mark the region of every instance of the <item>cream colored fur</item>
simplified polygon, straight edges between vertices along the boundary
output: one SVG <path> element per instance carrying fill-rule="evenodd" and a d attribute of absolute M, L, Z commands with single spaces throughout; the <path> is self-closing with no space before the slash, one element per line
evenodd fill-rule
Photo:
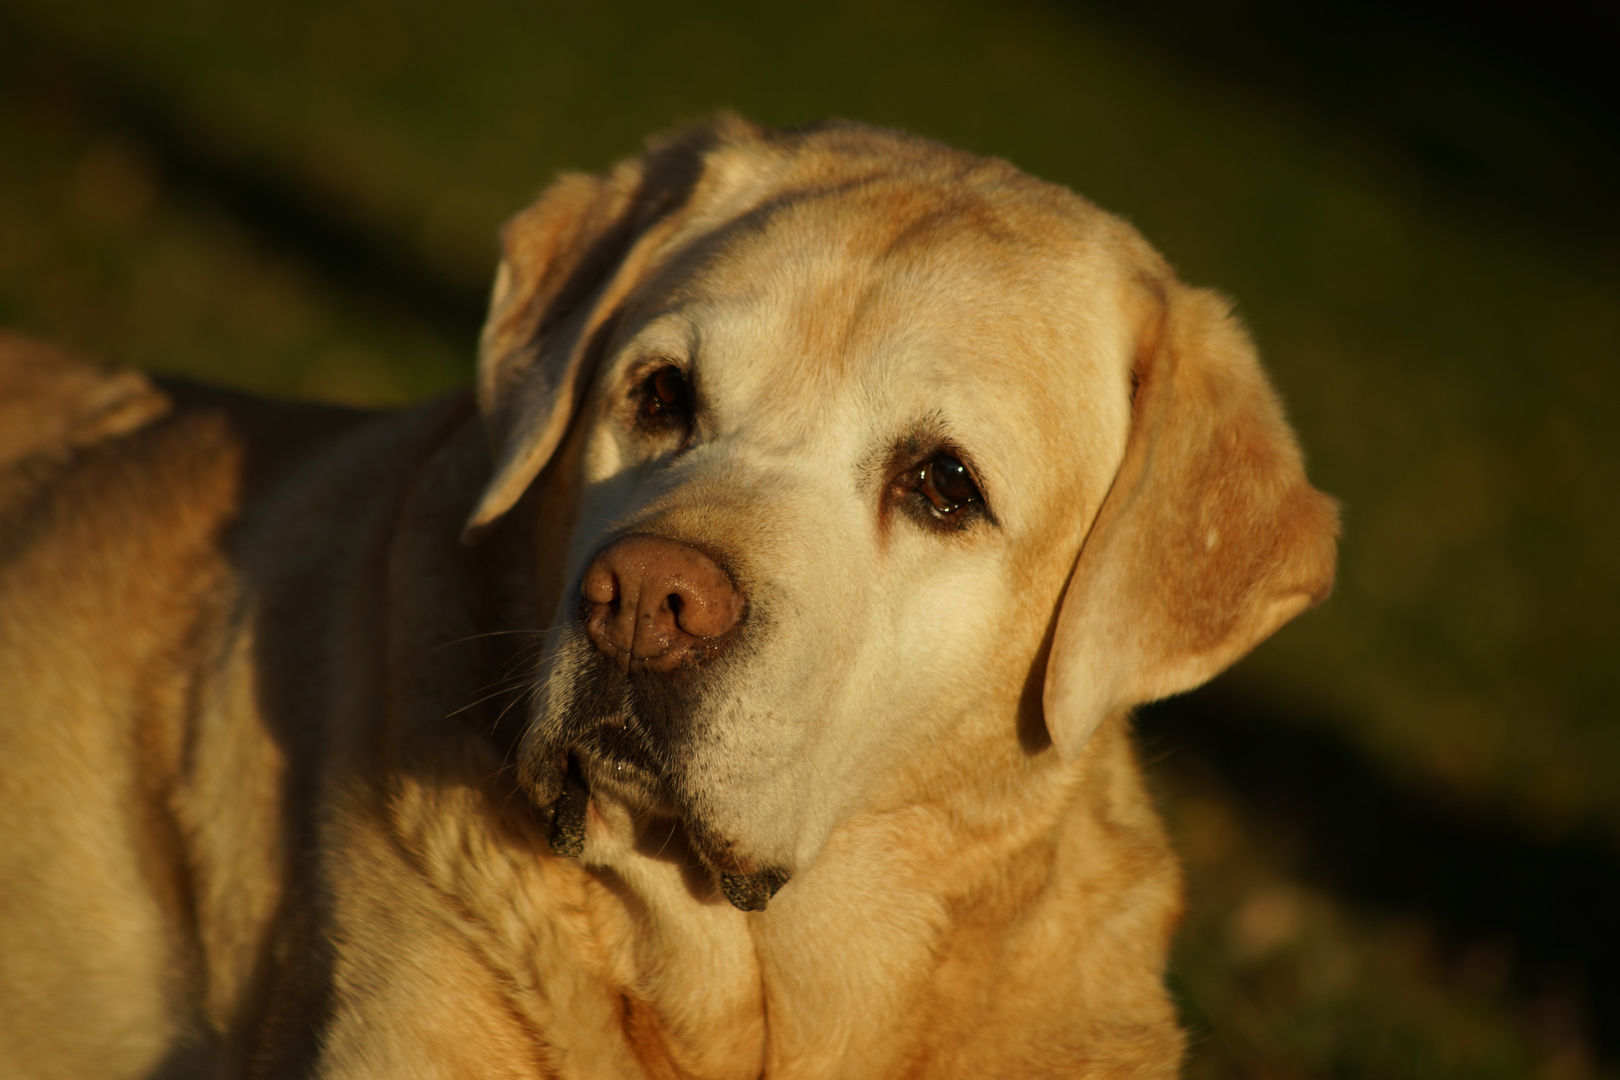
<path fill-rule="evenodd" d="M 855 124 L 773 133 L 725 116 L 665 140 L 603 177 L 565 176 L 507 227 L 474 404 L 463 396 L 394 415 L 277 405 L 116 373 L 10 338 L 1 346 L 0 458 L 0 1075 L 32 1077 L 535 1077 L 598 1078 L 1173 1077 L 1183 1045 L 1161 976 L 1181 902 L 1179 874 L 1129 745 L 1128 708 L 1209 679 L 1331 587 L 1333 505 L 1305 482 L 1297 449 L 1247 341 L 1217 297 L 1183 286 L 1127 224 L 1001 163 Z M 576 746 L 577 700 L 596 663 L 577 616 L 583 567 L 606 542 L 628 532 L 653 532 L 715 554 L 748 598 L 743 636 L 700 686 L 655 786 Z M 897 486 L 916 456 L 945 448 L 970 462 L 989 510 L 961 529 L 934 527 Z M 650 436 L 634 419 L 647 370 L 673 363 L 692 381 L 699 406 L 685 436 Z M 578 859 L 551 850 L 565 759 L 591 793 Z M 738 911 L 720 894 L 718 873 L 788 877 L 764 911 Z"/>

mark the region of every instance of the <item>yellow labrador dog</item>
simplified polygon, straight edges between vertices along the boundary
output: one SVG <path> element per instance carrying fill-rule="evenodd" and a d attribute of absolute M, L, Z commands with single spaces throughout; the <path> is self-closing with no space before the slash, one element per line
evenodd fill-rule
<path fill-rule="evenodd" d="M 8 1077 L 632 1078 L 1173 1077 L 1183 1048 L 1161 973 L 1180 902 L 1178 869 L 1132 757 L 1128 710 L 1206 681 L 1330 589 L 1336 510 L 1306 482 L 1295 443 L 1246 337 L 1217 295 L 1185 287 L 1128 225 L 1003 163 L 853 123 L 771 132 L 727 116 L 664 141 L 604 176 L 565 175 L 507 227 L 475 392 L 394 415 L 271 403 L 104 370 L 13 339 L 0 348 L 0 1073 Z"/>

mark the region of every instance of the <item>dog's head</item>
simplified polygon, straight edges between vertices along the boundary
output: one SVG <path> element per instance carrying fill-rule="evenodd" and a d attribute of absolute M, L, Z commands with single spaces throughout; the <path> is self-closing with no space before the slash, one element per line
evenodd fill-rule
<path fill-rule="evenodd" d="M 542 554 L 560 594 L 521 758 L 536 798 L 554 800 L 574 767 L 592 791 L 681 819 L 701 856 L 720 872 L 774 882 L 807 865 L 846 816 L 945 791 L 955 775 L 1019 754 L 1066 767 L 1105 716 L 1205 682 L 1330 589 L 1336 511 L 1305 479 L 1298 450 L 1245 336 L 1216 295 L 1183 287 L 1133 229 L 1068 192 L 991 161 L 901 135 L 844 123 L 774 133 L 725 117 L 664 142 L 605 176 L 564 176 L 509 225 L 482 348 L 478 391 L 497 465 L 468 527 L 471 534 L 508 511 L 544 471 L 542 487 L 570 495 L 541 505 Z"/>

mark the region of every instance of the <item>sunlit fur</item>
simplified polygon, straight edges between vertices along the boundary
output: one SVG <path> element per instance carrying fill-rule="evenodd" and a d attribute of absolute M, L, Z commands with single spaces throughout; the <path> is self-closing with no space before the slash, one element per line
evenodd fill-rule
<path fill-rule="evenodd" d="M 1128 707 L 1206 680 L 1331 586 L 1335 512 L 1305 481 L 1294 442 L 1245 337 L 1216 296 L 1183 286 L 1131 228 L 1079 198 L 1001 163 L 855 124 L 773 133 L 727 116 L 661 141 L 603 177 L 565 176 L 507 227 L 476 393 L 392 416 L 331 413 L 148 384 L 14 342 L 0 350 L 0 392 L 30 425 L 1 449 L 0 746 L 0 1074 L 57 1076 L 602 1077 L 1174 1077 L 1183 1045 L 1162 980 L 1181 879 L 1130 747 Z M 595 552 L 630 531 L 696 546 L 726 570 L 748 603 L 728 646 L 668 677 L 617 669 L 583 635 L 578 584 Z M 985 504 L 962 528 L 940 528 L 897 504 L 896 472 L 944 451 L 968 464 Z M 648 370 L 678 365 L 692 386 L 691 423 L 638 423 Z M 552 799 L 579 780 L 591 791 L 581 856 L 558 857 L 548 843 Z M 718 873 L 788 875 L 764 911 L 740 912 L 720 895 Z"/>

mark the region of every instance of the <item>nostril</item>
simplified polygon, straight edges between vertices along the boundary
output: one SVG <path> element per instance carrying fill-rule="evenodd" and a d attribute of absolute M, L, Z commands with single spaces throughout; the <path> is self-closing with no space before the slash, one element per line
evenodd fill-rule
<path fill-rule="evenodd" d="M 679 593 L 670 593 L 667 598 L 667 603 L 673 616 L 674 616 L 678 625 L 683 606 L 683 599 Z"/>
<path fill-rule="evenodd" d="M 599 560 L 593 563 L 588 569 L 581 583 L 581 592 L 585 599 L 592 603 L 608 604 L 617 609 L 621 592 L 616 575 Z"/>
<path fill-rule="evenodd" d="M 671 596 L 670 601 L 677 625 L 681 631 L 696 638 L 709 639 L 718 638 L 730 630 L 739 619 L 743 605 L 742 596 L 725 580 L 723 586 L 712 581 L 684 591 L 677 596 Z"/>

